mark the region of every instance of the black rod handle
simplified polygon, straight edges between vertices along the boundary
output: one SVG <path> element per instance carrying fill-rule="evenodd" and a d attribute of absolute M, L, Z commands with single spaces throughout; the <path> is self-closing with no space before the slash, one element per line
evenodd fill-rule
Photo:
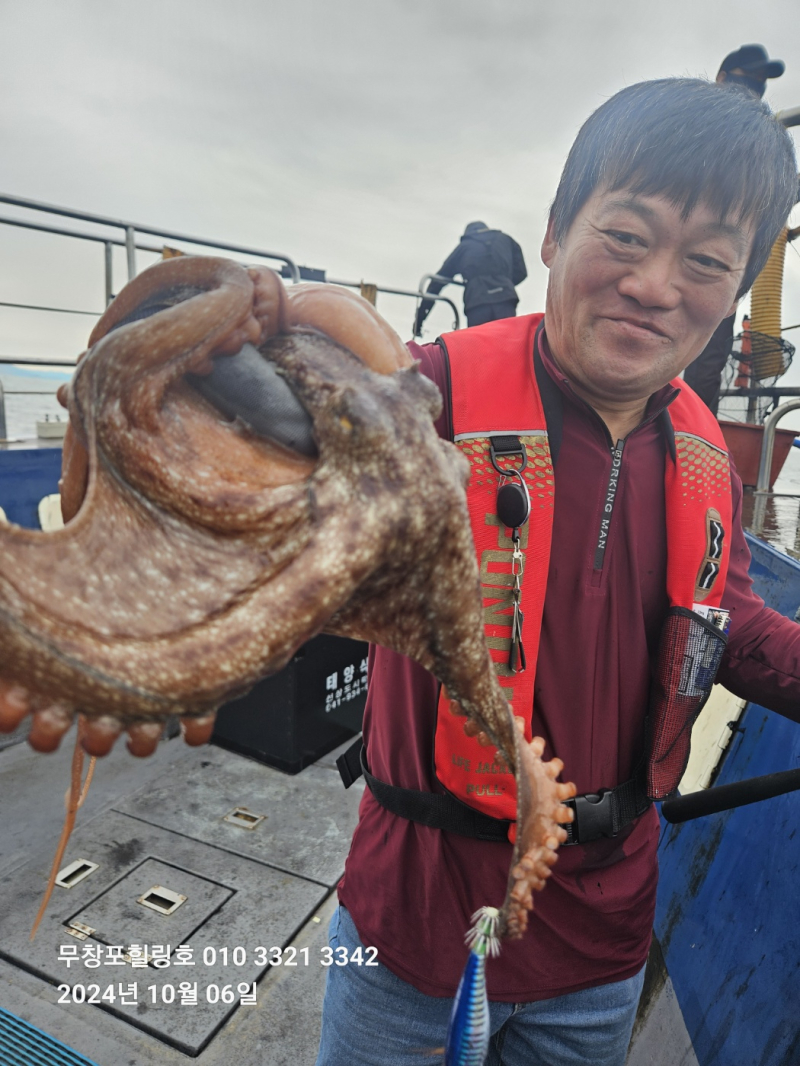
<path fill-rule="evenodd" d="M 761 776 L 693 793 L 664 801 L 661 808 L 664 818 L 671 823 L 679 823 L 767 799 L 800 789 L 800 768 Z"/>

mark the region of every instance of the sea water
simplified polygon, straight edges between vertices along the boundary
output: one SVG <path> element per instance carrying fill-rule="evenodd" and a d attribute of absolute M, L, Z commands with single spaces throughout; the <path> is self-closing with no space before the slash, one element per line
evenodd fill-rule
<path fill-rule="evenodd" d="M 55 392 L 61 382 L 69 380 L 69 374 L 31 372 L 15 367 L 7 367 L 0 371 L 0 378 L 5 394 L 6 426 L 9 439 L 35 439 L 37 435 L 36 421 L 66 419 L 67 415 L 56 399 Z M 800 557 L 800 495 L 800 449 L 793 447 L 774 486 L 775 494 L 792 494 L 787 496 L 777 495 L 770 498 L 763 533 L 764 539 L 790 554 Z M 752 519 L 753 494 L 748 490 L 745 496 L 743 514 L 744 526 L 749 526 Z"/>
<path fill-rule="evenodd" d="M 36 422 L 60 418 L 63 422 L 67 417 L 66 412 L 57 401 L 55 393 L 60 383 L 69 381 L 69 374 L 43 373 L 37 371 L 27 372 L 17 367 L 4 367 L 0 372 L 0 380 L 4 391 L 7 438 L 12 440 L 35 439 L 37 435 Z"/>

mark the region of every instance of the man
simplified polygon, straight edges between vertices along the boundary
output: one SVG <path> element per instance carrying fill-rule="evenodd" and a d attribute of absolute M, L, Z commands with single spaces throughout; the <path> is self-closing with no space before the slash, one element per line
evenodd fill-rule
<path fill-rule="evenodd" d="M 752 44 L 743 46 L 725 57 L 716 76 L 717 83 L 732 89 L 751 93 L 759 99 L 763 99 L 767 80 L 781 77 L 785 70 L 785 64 L 779 60 L 770 60 L 767 51 L 762 45 Z M 686 370 L 684 378 L 716 416 L 719 404 L 722 374 L 732 347 L 735 319 L 734 314 L 725 318 L 714 333 L 708 344 L 698 357 Z"/>
<path fill-rule="evenodd" d="M 657 878 L 658 816 L 648 799 L 674 790 L 685 760 L 687 730 L 722 657 L 718 679 L 738 694 L 800 720 L 800 629 L 754 597 L 747 574 L 749 556 L 740 525 L 741 482 L 730 470 L 716 421 L 678 377 L 753 282 L 793 202 L 796 170 L 790 138 L 756 99 L 701 81 L 678 79 L 633 85 L 606 102 L 583 126 L 566 162 L 541 251 L 550 272 L 545 315 L 515 318 L 447 335 L 440 345 L 410 346 L 446 400 L 438 431 L 457 440 L 474 467 L 467 498 L 487 504 L 472 526 L 479 552 L 489 642 L 500 679 L 530 732 L 547 739 L 546 757 L 559 756 L 582 798 L 576 805 L 578 844 L 563 847 L 522 941 L 508 943 L 486 966 L 492 1030 L 489 1063 L 618 1066 L 624 1062 L 651 937 Z M 425 1050 L 441 1044 L 465 955 L 463 935 L 476 908 L 503 900 L 511 845 L 413 821 L 391 810 L 367 790 L 342 882 L 330 942 L 350 959 L 360 944 L 376 947 L 379 966 L 342 965 L 329 970 L 318 1064 L 418 1064 Z M 462 799 L 493 822 L 492 793 L 503 793 L 503 769 L 479 746 L 466 758 L 460 720 L 448 713 L 435 679 L 408 659 L 373 648 L 364 733 L 368 770 L 402 800 L 405 790 L 435 794 L 445 808 Z M 514 675 L 509 658 L 511 533 L 494 512 L 490 451 L 513 431 L 533 486 L 522 595 L 529 669 Z M 718 631 L 728 611 L 732 618 L 727 648 Z"/>
<path fill-rule="evenodd" d="M 500 231 L 488 228 L 484 222 L 476 221 L 468 224 L 458 246 L 447 258 L 438 272 L 440 276 L 450 279 L 460 274 L 466 283 L 464 298 L 464 309 L 469 327 L 504 318 L 515 316 L 518 299 L 515 289 L 528 275 L 519 243 Z M 423 300 L 417 312 L 413 334 L 419 337 L 424 322 L 433 305 L 433 301 Z M 427 291 L 432 294 L 438 294 L 447 282 L 441 281 L 430 281 Z"/>
<path fill-rule="evenodd" d="M 770 60 L 766 49 L 760 44 L 742 45 L 738 50 L 727 55 L 720 66 L 716 79 L 717 83 L 730 87 L 743 89 L 752 93 L 760 99 L 764 96 L 767 80 L 781 77 L 785 71 L 785 63 L 780 60 Z"/>

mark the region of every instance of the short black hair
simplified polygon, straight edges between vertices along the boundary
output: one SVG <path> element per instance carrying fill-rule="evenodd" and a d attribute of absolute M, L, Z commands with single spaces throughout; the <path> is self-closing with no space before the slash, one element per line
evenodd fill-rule
<path fill-rule="evenodd" d="M 798 196 L 797 167 L 791 138 L 766 105 L 750 94 L 730 91 L 722 85 L 699 79 L 673 78 L 639 83 L 621 90 L 597 109 L 581 127 L 567 159 L 551 209 L 555 240 L 561 241 L 584 204 L 597 188 L 628 189 L 634 194 L 659 195 L 680 206 L 686 218 L 701 201 L 719 213 L 720 220 L 753 221 L 754 240 L 739 296 L 748 291 L 761 270 Z"/>

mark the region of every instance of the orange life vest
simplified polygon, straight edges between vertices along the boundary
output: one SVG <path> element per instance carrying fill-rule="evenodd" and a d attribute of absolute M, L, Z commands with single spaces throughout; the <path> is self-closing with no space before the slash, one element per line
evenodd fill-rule
<path fill-rule="evenodd" d="M 530 740 L 535 672 L 547 580 L 555 498 L 555 482 L 544 411 L 534 367 L 534 343 L 542 314 L 498 321 L 441 337 L 449 360 L 454 441 L 472 466 L 467 498 L 483 593 L 485 633 L 499 679 Z M 725 644 L 718 608 L 722 598 L 729 559 L 732 512 L 730 466 L 726 446 L 716 419 L 689 387 L 677 379 L 671 383 L 681 391 L 668 409 L 674 430 L 676 459 L 667 458 L 665 469 L 667 528 L 667 590 L 670 606 L 653 679 L 648 726 L 647 796 L 659 799 L 675 790 L 688 758 L 691 725 L 709 693 Z M 493 759 L 494 750 L 463 734 L 463 718 L 451 714 L 443 691 L 438 706 L 435 746 L 435 773 L 451 794 L 468 805 L 498 819 L 516 818 L 515 778 Z M 518 437 L 528 459 L 523 475 L 531 501 L 530 519 L 519 535 L 524 560 L 522 599 L 527 670 L 515 674 L 509 666 L 512 613 L 512 532 L 497 518 L 496 499 L 500 478 L 490 459 L 490 438 L 506 435 Z M 504 388 L 496 387 L 500 369 Z M 693 658 L 687 673 L 687 654 Z"/>

